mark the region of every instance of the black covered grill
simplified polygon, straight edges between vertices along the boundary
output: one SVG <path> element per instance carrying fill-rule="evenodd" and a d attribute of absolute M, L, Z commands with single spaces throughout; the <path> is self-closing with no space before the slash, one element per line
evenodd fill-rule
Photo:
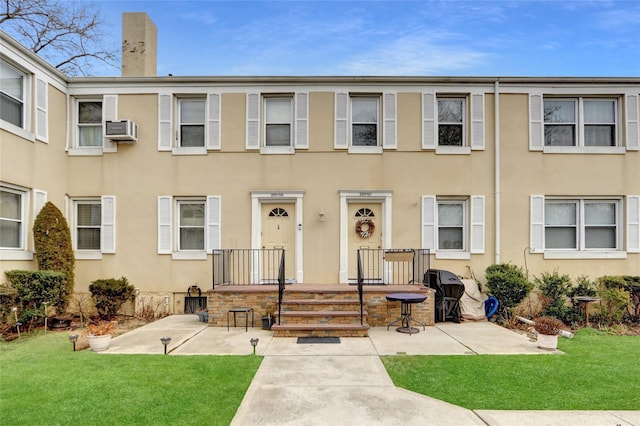
<path fill-rule="evenodd" d="M 460 306 L 459 301 L 464 293 L 464 285 L 456 275 L 449 271 L 434 269 L 429 269 L 425 275 L 425 285 L 436 290 L 435 305 L 435 316 L 436 322 L 444 322 L 449 320 L 460 323 Z"/>

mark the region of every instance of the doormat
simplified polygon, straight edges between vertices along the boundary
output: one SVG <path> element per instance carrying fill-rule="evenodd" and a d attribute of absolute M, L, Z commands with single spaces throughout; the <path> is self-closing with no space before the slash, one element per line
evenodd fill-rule
<path fill-rule="evenodd" d="M 298 337 L 297 342 L 299 344 L 303 344 L 324 343 L 341 343 L 340 341 L 340 337 L 319 337 L 312 336 L 308 337 Z"/>

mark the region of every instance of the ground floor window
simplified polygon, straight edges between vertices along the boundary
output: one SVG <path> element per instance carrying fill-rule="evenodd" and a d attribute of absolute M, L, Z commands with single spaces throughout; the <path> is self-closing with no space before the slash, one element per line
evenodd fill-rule
<path fill-rule="evenodd" d="M 23 232 L 25 224 L 25 210 L 24 206 L 26 193 L 16 189 L 2 186 L 0 189 L 0 248 L 5 249 L 22 249 L 24 244 Z"/>
<path fill-rule="evenodd" d="M 177 206 L 178 248 L 179 251 L 192 250 L 205 250 L 205 200 L 191 200 L 187 201 L 177 200 Z"/>
<path fill-rule="evenodd" d="M 620 221 L 619 206 L 619 200 L 606 200 L 588 199 L 566 200 L 547 199 L 545 203 L 544 211 L 545 215 L 545 249 L 591 250 L 589 249 L 615 250 L 619 249 L 619 225 Z"/>
<path fill-rule="evenodd" d="M 74 210 L 75 218 L 75 244 L 76 250 L 90 250 L 99 251 L 101 247 L 101 204 L 99 199 L 94 200 L 78 200 L 74 202 L 75 206 Z"/>

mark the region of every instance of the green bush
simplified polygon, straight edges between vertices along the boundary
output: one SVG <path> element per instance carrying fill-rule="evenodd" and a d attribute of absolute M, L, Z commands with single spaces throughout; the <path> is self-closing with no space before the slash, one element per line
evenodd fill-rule
<path fill-rule="evenodd" d="M 47 202 L 36 217 L 33 228 L 35 250 L 40 270 L 56 271 L 65 274 L 65 284 L 54 306 L 59 314 L 65 313 L 74 288 L 74 272 L 75 262 L 70 231 L 67 223 L 61 211 L 52 202 Z"/>
<path fill-rule="evenodd" d="M 134 286 L 129 284 L 127 278 L 123 277 L 119 279 L 101 279 L 94 281 L 90 284 L 89 289 L 100 318 L 104 320 L 109 320 L 114 317 L 125 302 L 134 299 Z"/>
<path fill-rule="evenodd" d="M 541 315 L 545 316 L 549 316 L 565 322 L 569 319 L 570 309 L 568 305 L 568 295 L 572 286 L 571 278 L 567 274 L 561 275 L 555 270 L 553 273 L 543 272 L 540 277 L 535 277 L 535 283 L 538 287 L 540 291 L 540 298 L 543 304 Z"/>
<path fill-rule="evenodd" d="M 7 284 L 0 284 L 0 331 L 4 332 L 9 326 L 11 324 L 15 321 L 15 317 L 11 315 L 13 307 L 17 305 L 16 298 L 17 293 L 16 289 Z"/>
<path fill-rule="evenodd" d="M 627 283 L 622 276 L 604 276 L 597 279 L 597 283 L 599 286 L 598 294 L 601 299 L 601 303 L 597 307 L 599 314 L 599 319 L 609 325 L 621 322 L 630 304 L 630 294 L 625 288 Z"/>
<path fill-rule="evenodd" d="M 487 287 L 490 294 L 498 298 L 500 305 L 499 313 L 503 317 L 509 318 L 513 313 L 514 308 L 518 306 L 527 296 L 533 287 L 533 284 L 528 281 L 523 272 L 522 268 L 511 264 L 502 263 L 489 266 L 486 270 Z"/>
<path fill-rule="evenodd" d="M 36 322 L 38 318 L 42 318 L 45 314 L 43 302 L 47 302 L 51 306 L 59 305 L 65 294 L 66 279 L 64 274 L 56 271 L 40 271 L 12 270 L 6 272 L 12 286 L 16 289 L 17 293 L 15 299 L 18 305 L 18 321 L 28 326 L 29 331 Z"/>
<path fill-rule="evenodd" d="M 629 293 L 632 310 L 631 315 L 635 321 L 640 321 L 640 276 L 622 276 L 626 284 L 624 289 Z"/>

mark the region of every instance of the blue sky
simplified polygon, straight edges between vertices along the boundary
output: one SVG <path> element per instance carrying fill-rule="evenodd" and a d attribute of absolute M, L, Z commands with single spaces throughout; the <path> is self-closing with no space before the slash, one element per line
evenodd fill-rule
<path fill-rule="evenodd" d="M 123 1 L 95 1 L 109 29 L 109 43 L 119 47 L 121 35 L 121 17 L 123 12 L 147 12 L 158 28 L 158 75 L 382 75 L 439 76 L 640 76 L 640 1 L 392 1 Z M 95 68 L 96 75 L 118 75 L 120 70 Z"/>

